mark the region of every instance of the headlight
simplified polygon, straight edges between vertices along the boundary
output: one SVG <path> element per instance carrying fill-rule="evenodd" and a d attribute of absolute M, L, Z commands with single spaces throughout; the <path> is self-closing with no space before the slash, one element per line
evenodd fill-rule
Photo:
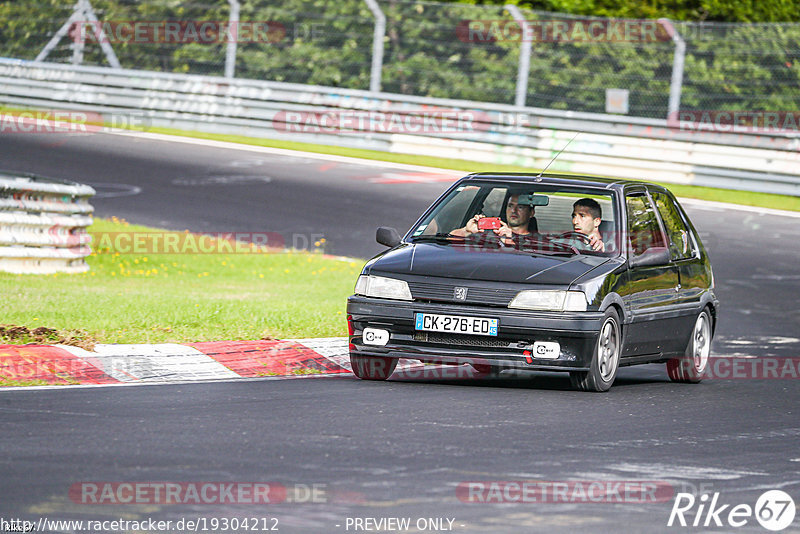
<path fill-rule="evenodd" d="M 378 276 L 371 276 L 360 275 L 355 286 L 355 293 L 361 295 L 371 297 L 404 300 L 413 300 L 408 285 L 406 281 Z"/>
<path fill-rule="evenodd" d="M 514 299 L 508 304 L 508 308 L 550 311 L 586 311 L 587 307 L 586 295 L 580 291 L 533 290 L 526 290 L 518 293 Z"/>

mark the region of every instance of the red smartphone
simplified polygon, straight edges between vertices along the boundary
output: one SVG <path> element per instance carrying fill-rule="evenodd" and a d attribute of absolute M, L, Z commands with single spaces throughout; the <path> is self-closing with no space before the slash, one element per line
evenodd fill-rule
<path fill-rule="evenodd" d="M 492 230 L 501 228 L 502 224 L 501 219 L 497 217 L 485 217 L 477 220 L 477 225 L 479 230 Z"/>

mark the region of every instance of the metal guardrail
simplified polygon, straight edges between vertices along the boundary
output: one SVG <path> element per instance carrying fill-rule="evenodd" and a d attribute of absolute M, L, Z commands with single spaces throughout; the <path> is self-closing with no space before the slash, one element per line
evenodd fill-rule
<path fill-rule="evenodd" d="M 96 193 L 90 186 L 69 182 L 56 181 L 26 174 L 0 172 L 0 271 L 15 273 L 38 274 L 63 272 L 70 273 L 84 272 L 90 269 L 84 258 L 91 253 L 90 243 L 91 238 L 86 229 L 92 222 L 93 209 L 87 200 Z"/>
<path fill-rule="evenodd" d="M 467 101 L 427 98 L 365 91 L 252 80 L 79 66 L 0 59 L 0 101 L 11 106 L 92 111 L 124 123 L 115 115 L 128 114 L 150 125 L 406 153 L 432 155 L 501 164 L 510 163 L 541 169 L 576 132 L 582 132 L 550 168 L 557 170 L 800 196 L 800 138 L 795 134 L 758 134 L 679 130 L 665 120 L 599 114 L 570 112 Z M 343 114 L 355 110 L 423 121 L 426 115 L 459 110 L 472 113 L 472 127 L 462 131 L 414 132 L 352 124 L 353 129 L 308 128 L 303 118 L 315 113 Z"/>

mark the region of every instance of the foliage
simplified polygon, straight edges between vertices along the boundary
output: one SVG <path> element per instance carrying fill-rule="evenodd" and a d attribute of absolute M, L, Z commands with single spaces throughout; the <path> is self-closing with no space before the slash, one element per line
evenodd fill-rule
<path fill-rule="evenodd" d="M 517 0 L 512 2 L 520 6 L 538 10 L 562 12 L 581 15 L 608 17 L 656 19 L 662 17 L 684 21 L 756 22 L 779 22 L 800 21 L 800 4 L 791 0 L 650 0 L 646 1 L 638 0 Z M 503 0 L 491 0 L 481 3 L 492 4 L 510 3 Z"/>
<path fill-rule="evenodd" d="M 715 0 L 517 0 L 527 20 L 536 21 L 582 17 L 669 18 L 677 21 L 675 27 L 688 43 L 680 106 L 685 109 L 798 110 L 800 99 L 800 24 L 731 24 L 707 21 L 761 21 L 800 20 L 800 4 L 789 0 L 744 1 Z M 509 27 L 515 24 L 503 0 L 439 3 L 402 0 L 378 0 L 386 19 L 381 85 L 384 92 L 502 103 L 514 103 L 521 41 L 496 35 L 486 40 L 465 39 L 460 29 L 469 21 L 500 21 Z M 241 22 L 268 22 L 275 31 L 268 40 L 241 39 L 236 56 L 236 76 L 245 78 L 358 89 L 369 89 L 375 17 L 363 0 L 284 0 L 278 3 L 261 0 L 241 0 Z M 675 46 L 669 38 L 648 42 L 561 42 L 533 41 L 526 102 L 528 106 L 604 113 L 606 88 L 628 89 L 630 115 L 661 118 L 666 117 Z M 70 3 L 62 0 L 28 0 L 24 2 L 0 2 L 0 56 L 33 59 L 72 13 Z M 111 42 L 124 68 L 222 76 L 224 72 L 226 45 L 224 39 L 209 43 Z M 227 21 L 230 9 L 226 0 L 167 1 L 92 0 L 92 5 L 101 21 Z M 84 64 L 107 65 L 99 46 L 90 39 L 85 48 Z M 64 38 L 47 59 L 51 61 L 70 62 L 72 51 L 70 38 Z"/>

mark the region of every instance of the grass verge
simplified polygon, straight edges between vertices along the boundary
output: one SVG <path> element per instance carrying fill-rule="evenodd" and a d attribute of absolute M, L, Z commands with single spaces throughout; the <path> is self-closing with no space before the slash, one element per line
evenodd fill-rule
<path fill-rule="evenodd" d="M 3 322 L 25 327 L 30 333 L 41 327 L 53 329 L 52 336 L 60 336 L 79 327 L 85 340 L 98 343 L 146 343 L 322 337 L 346 335 L 346 300 L 363 265 L 361 261 L 346 261 L 311 252 L 245 252 L 234 254 L 127 254 L 128 249 L 116 248 L 105 245 L 87 258 L 91 271 L 79 274 L 23 275 L 0 273 L 0 292 L 4 297 Z M 89 231 L 94 234 L 130 232 L 180 234 L 131 224 L 124 221 L 96 219 Z M 18 338 L 0 338 L 0 343 L 34 342 L 38 339 Z"/>

